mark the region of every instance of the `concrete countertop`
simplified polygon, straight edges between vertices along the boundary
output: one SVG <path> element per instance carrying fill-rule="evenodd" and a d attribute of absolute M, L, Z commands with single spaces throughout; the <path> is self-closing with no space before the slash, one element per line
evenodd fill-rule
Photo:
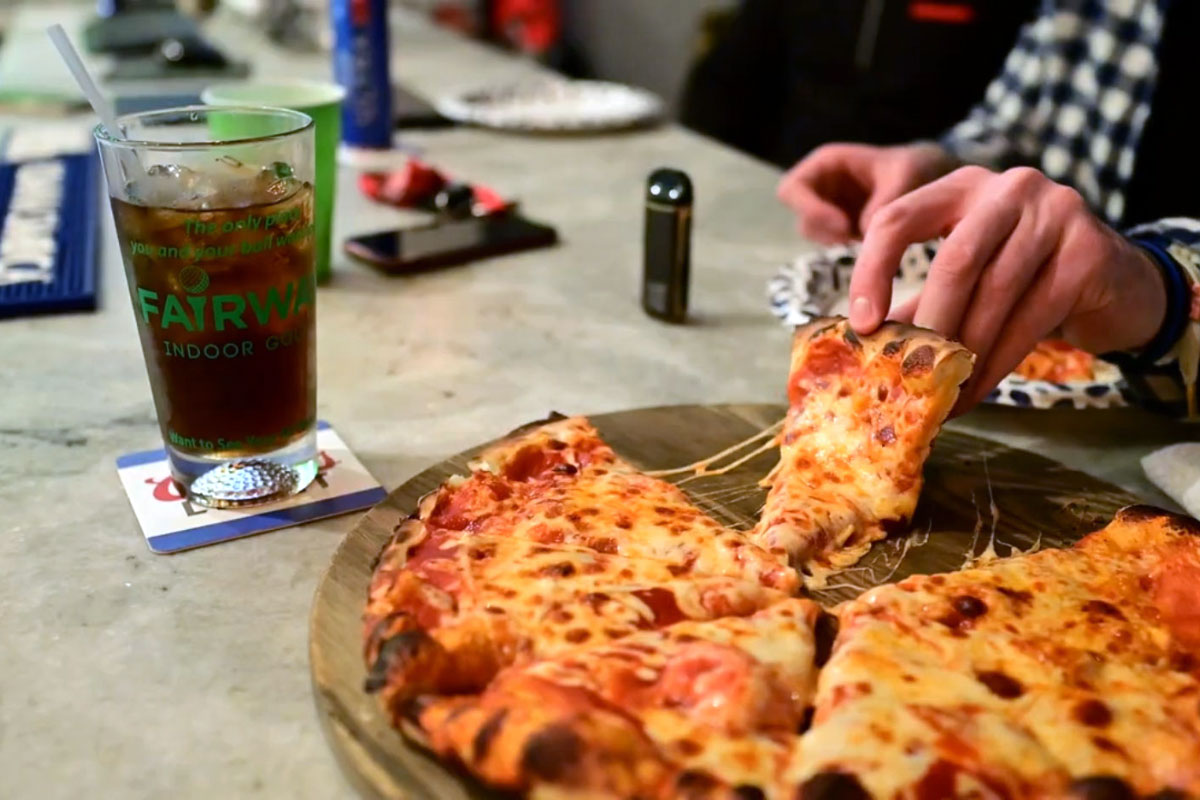
<path fill-rule="evenodd" d="M 336 544 L 354 523 L 354 515 L 168 557 L 148 553 L 117 479 L 113 461 L 121 453 L 159 446 L 159 437 L 112 226 L 104 212 L 101 308 L 95 313 L 0 321 L 0 797 L 337 797 L 351 794 L 322 738 L 309 690 L 307 619 L 313 592 Z M 554 410 L 586 413 L 685 402 L 782 401 L 789 336 L 767 313 L 764 283 L 776 266 L 804 248 L 790 214 L 773 199 L 777 170 L 675 126 L 607 136 L 528 137 L 465 129 L 410 133 L 405 141 L 447 171 L 520 198 L 527 214 L 559 228 L 561 246 L 410 278 L 391 279 L 337 256 L 335 281 L 318 293 L 319 409 L 389 490 L 444 457 Z M 1167 442 L 1200 437 L 1200 430 L 1137 412 L 1028 412 L 982 408 L 953 424 L 1040 452 L 1166 503 L 1142 478 L 1137 457 Z M 645 317 L 638 304 L 642 192 L 647 172 L 664 164 L 687 170 L 696 184 L 692 324 L 670 327 Z M 530 74 L 535 66 L 410 22 L 395 29 L 393 78 L 428 96 L 456 87 Z M 258 77 L 329 77 L 327 58 L 278 52 L 234 22 L 218 18 L 213 27 L 230 52 L 254 54 Z M 396 226 L 406 217 L 361 198 L 348 171 L 340 179 L 336 237 Z"/>

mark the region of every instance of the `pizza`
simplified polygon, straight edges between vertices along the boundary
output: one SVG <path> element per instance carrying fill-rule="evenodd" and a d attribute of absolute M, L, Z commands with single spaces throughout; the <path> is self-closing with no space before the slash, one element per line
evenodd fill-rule
<path fill-rule="evenodd" d="M 860 338 L 841 320 L 823 320 L 797 330 L 788 385 L 790 403 L 761 521 L 749 532 L 723 526 L 694 506 L 680 488 L 647 475 L 619 457 L 584 417 L 562 418 L 518 431 L 471 462 L 469 474 L 450 478 L 398 524 L 375 567 L 363 620 L 367 690 L 377 694 L 395 726 L 432 752 L 495 788 L 546 798 L 732 798 L 736 800 L 935 800 L 939 798 L 1200 798 L 1200 522 L 1136 506 L 1072 547 L 996 559 L 950 574 L 911 576 L 825 610 L 803 596 L 799 569 L 814 577 L 853 562 L 873 541 L 908 524 L 920 491 L 922 464 L 973 363 L 969 351 L 930 332 L 893 323 Z"/>
<path fill-rule="evenodd" d="M 1014 374 L 1026 379 L 1062 383 L 1080 381 L 1092 381 L 1095 377 L 1095 356 L 1060 340 L 1045 340 L 1038 343 L 1014 370 Z"/>
<path fill-rule="evenodd" d="M 1144 506 L 1123 509 L 1108 527 L 1081 540 L 1075 547 L 1016 557 L 951 574 L 914 577 L 870 590 L 834 610 L 841 628 L 818 682 L 813 726 L 803 738 L 786 780 L 799 786 L 836 782 L 848 796 L 885 798 L 986 797 L 1175 798 L 1200 795 L 1200 523 Z"/>
<path fill-rule="evenodd" d="M 694 507 L 677 487 L 641 474 L 617 457 L 586 420 L 571 418 L 536 427 L 482 453 L 470 476 L 453 479 L 422 500 L 416 513 L 399 525 L 376 566 L 364 615 L 365 653 L 370 669 L 368 685 L 395 714 L 415 694 L 478 691 L 503 667 L 578 644 L 610 640 L 679 621 L 749 614 L 794 593 L 800 583 L 792 570 L 737 531 L 723 527 Z"/>
<path fill-rule="evenodd" d="M 933 440 L 958 397 L 959 387 L 971 373 L 974 356 L 965 348 L 928 330 L 889 321 L 871 336 L 858 337 L 845 319 L 822 318 L 795 329 L 788 386 L 789 408 L 780 437 L 780 457 L 760 521 L 753 532 L 753 540 L 819 579 L 828 570 L 853 565 L 875 541 L 894 531 L 906 530 L 922 486 L 922 469 Z"/>
<path fill-rule="evenodd" d="M 494 786 L 525 791 L 540 782 L 621 797 L 724 796 L 755 797 L 766 779 L 786 767 L 797 731 L 811 709 L 820 631 L 831 631 L 817 605 L 805 599 L 786 599 L 751 616 L 684 622 L 597 645 L 587 645 L 501 673 L 482 695 L 438 699 L 421 708 L 413 718 L 435 752 L 458 761 Z"/>

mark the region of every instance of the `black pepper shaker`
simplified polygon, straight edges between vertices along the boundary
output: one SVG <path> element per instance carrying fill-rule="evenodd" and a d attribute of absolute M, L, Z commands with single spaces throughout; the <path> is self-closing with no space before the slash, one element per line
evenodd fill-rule
<path fill-rule="evenodd" d="M 644 236 L 644 265 L 642 291 L 642 306 L 649 315 L 668 322 L 681 323 L 686 320 L 690 277 L 690 241 L 693 198 L 692 183 L 685 172 L 661 167 L 652 173 L 648 179 Z"/>

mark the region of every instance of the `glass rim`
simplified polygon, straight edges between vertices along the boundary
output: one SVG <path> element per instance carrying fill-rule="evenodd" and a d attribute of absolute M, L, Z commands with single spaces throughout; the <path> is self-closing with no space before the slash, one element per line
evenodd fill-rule
<path fill-rule="evenodd" d="M 122 127 L 128 122 L 149 119 L 158 116 L 166 117 L 184 114 L 207 114 L 215 112 L 247 112 L 259 115 L 266 113 L 274 116 L 289 118 L 298 123 L 294 128 L 274 134 L 193 141 L 156 141 L 137 139 L 120 139 L 113 137 L 101 123 L 96 124 L 92 132 L 95 139 L 103 145 L 114 148 L 156 150 L 200 150 L 223 146 L 262 143 L 277 141 L 314 128 L 315 124 L 311 116 L 296 110 L 264 105 L 210 105 L 198 104 L 143 111 L 122 115 L 115 121 Z"/>
<path fill-rule="evenodd" d="M 305 89 L 314 90 L 316 99 L 279 106 L 291 110 L 298 110 L 293 106 L 324 106 L 343 103 L 347 91 L 339 84 L 331 82 L 299 78 L 281 78 L 274 80 L 256 80 L 252 79 L 211 84 L 201 91 L 201 99 L 207 107 L 222 105 L 253 105 L 256 101 L 236 97 L 240 90 L 252 95 L 255 91 L 283 89 Z M 222 99 L 223 96 L 231 99 Z"/>

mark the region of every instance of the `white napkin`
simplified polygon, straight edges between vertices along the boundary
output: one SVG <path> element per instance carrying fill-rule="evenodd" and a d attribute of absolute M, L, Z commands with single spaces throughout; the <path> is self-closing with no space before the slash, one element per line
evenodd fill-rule
<path fill-rule="evenodd" d="M 1144 457 L 1141 462 L 1147 478 L 1178 503 L 1192 516 L 1200 519 L 1200 442 L 1172 445 L 1153 452 Z"/>

